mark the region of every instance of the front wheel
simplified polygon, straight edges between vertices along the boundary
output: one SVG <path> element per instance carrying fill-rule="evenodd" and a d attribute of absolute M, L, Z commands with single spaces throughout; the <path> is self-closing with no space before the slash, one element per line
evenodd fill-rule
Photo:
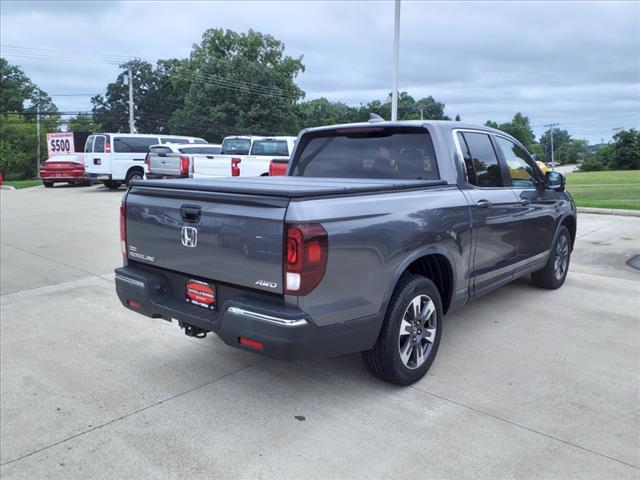
<path fill-rule="evenodd" d="M 372 349 L 362 352 L 364 363 L 373 375 L 385 381 L 402 386 L 409 385 L 421 379 L 427 372 L 436 356 L 442 332 L 443 307 L 440 294 L 434 283 L 428 278 L 416 275 L 406 275 L 401 279 L 391 299 L 379 337 Z"/>
<path fill-rule="evenodd" d="M 143 180 L 144 178 L 144 173 L 141 172 L 137 170 L 133 170 L 128 173 L 126 177 L 125 182 L 127 186 L 131 186 L 130 185 L 132 181 L 136 181 Z"/>
<path fill-rule="evenodd" d="M 569 231 L 565 226 L 561 226 L 558 233 L 556 240 L 553 246 L 547 264 L 541 269 L 532 273 L 532 279 L 534 284 L 539 287 L 549 289 L 556 289 L 563 285 L 567 275 L 570 262 L 571 248 L 571 239 Z"/>
<path fill-rule="evenodd" d="M 54 183 L 50 181 L 43 181 L 43 183 L 44 187 L 49 188 L 53 187 L 53 185 Z"/>

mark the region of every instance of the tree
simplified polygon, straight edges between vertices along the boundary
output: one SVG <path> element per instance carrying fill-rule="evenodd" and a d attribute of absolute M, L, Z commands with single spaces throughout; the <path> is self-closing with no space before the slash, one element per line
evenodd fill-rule
<path fill-rule="evenodd" d="M 73 132 L 89 132 L 94 133 L 102 130 L 100 124 L 95 123 L 91 115 L 81 113 L 74 117 L 70 119 L 67 125 L 67 130 Z"/>
<path fill-rule="evenodd" d="M 588 142 L 586 140 L 576 139 L 571 139 L 570 141 L 564 143 L 557 149 L 554 148 L 555 152 L 555 160 L 562 164 L 574 164 L 582 162 L 591 156 Z"/>
<path fill-rule="evenodd" d="M 555 152 L 565 144 L 571 142 L 571 137 L 569 133 L 565 130 L 554 128 L 553 132 L 554 154 L 555 159 Z M 550 162 L 551 160 L 551 129 L 548 129 L 540 138 L 539 143 L 541 144 L 544 151 L 545 161 Z"/>
<path fill-rule="evenodd" d="M 509 134 L 521 142 L 526 148 L 535 143 L 535 135 L 529 122 L 529 118 L 518 112 L 514 116 L 510 122 L 506 122 L 499 125 L 495 122 L 490 120 L 485 123 L 486 126 L 498 129 Z"/>
<path fill-rule="evenodd" d="M 304 68 L 302 57 L 293 58 L 284 54 L 284 44 L 271 36 L 250 30 L 246 34 L 220 29 L 210 29 L 204 32 L 201 43 L 194 46 L 187 67 L 181 70 L 180 81 L 188 85 L 183 106 L 175 111 L 170 122 L 173 129 L 181 128 L 186 133 L 205 132 L 210 141 L 219 141 L 226 135 L 236 133 L 259 134 L 297 134 L 298 112 L 296 104 L 305 94 L 293 81 Z"/>
<path fill-rule="evenodd" d="M 614 134 L 614 142 L 610 145 L 611 150 L 608 165 L 610 169 L 619 170 L 623 170 L 640 169 L 640 132 L 634 129 L 622 130 Z"/>
<path fill-rule="evenodd" d="M 450 119 L 444 113 L 445 104 L 437 101 L 431 96 L 416 100 L 405 91 L 399 93 L 398 98 L 398 120 L 417 120 L 421 119 L 442 120 Z M 369 113 L 376 113 L 385 119 L 389 120 L 391 116 L 392 94 L 390 93 L 384 102 L 376 100 L 370 102 L 366 105 L 362 105 L 359 110 L 360 121 L 364 121 L 368 119 Z"/>
<path fill-rule="evenodd" d="M 0 170 L 10 178 L 18 178 L 33 177 L 37 168 L 37 146 L 36 123 L 38 107 L 40 112 L 41 138 L 40 152 L 46 152 L 46 133 L 58 131 L 59 114 L 57 108 L 49 96 L 30 80 L 19 67 L 10 64 L 4 58 L 0 58 L 0 118 Z"/>
<path fill-rule="evenodd" d="M 299 118 L 298 125 L 299 129 L 317 126 L 347 123 L 358 121 L 358 109 L 339 102 L 331 102 L 325 98 L 320 98 L 298 104 Z"/>

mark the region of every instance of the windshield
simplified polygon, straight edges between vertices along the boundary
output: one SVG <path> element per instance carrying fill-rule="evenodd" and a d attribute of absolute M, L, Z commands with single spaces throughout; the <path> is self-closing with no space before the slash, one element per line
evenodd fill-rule
<path fill-rule="evenodd" d="M 385 128 L 345 129 L 336 131 L 322 132 L 303 143 L 292 175 L 311 177 L 415 179 L 435 180 L 439 178 L 433 145 L 427 130 L 420 128 L 404 128 Z"/>
<path fill-rule="evenodd" d="M 223 142 L 221 150 L 221 154 L 230 154 L 245 155 L 249 154 L 250 149 L 251 145 L 251 140 L 246 138 L 226 138 Z"/>
<path fill-rule="evenodd" d="M 251 151 L 251 155 L 262 156 L 289 156 L 288 148 L 286 140 L 276 140 L 267 139 L 263 140 L 255 140 L 252 146 Z"/>

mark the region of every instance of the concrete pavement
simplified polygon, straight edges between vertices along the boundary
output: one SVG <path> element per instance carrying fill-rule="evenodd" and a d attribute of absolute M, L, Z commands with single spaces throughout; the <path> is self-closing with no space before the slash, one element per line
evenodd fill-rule
<path fill-rule="evenodd" d="M 577 244 L 566 285 L 558 291 L 539 290 L 524 278 L 480 299 L 447 317 L 439 354 L 428 376 L 411 388 L 396 388 L 373 379 L 355 355 L 304 363 L 282 363 L 232 349 L 213 336 L 200 340 L 185 337 L 175 324 L 141 317 L 121 307 L 114 293 L 112 270 L 119 264 L 118 207 L 123 193 L 97 188 L 37 188 L 0 192 L 1 211 L 0 460 L 2 478 L 383 478 L 405 476 L 421 478 L 640 478 L 640 273 L 624 263 L 640 251 L 640 218 L 580 215 Z"/>

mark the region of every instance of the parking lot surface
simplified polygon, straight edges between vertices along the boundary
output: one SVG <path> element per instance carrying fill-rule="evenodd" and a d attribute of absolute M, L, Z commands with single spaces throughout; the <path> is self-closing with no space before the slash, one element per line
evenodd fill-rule
<path fill-rule="evenodd" d="M 640 478 L 640 273 L 625 263 L 640 252 L 640 218 L 580 214 L 578 236 L 567 283 L 557 291 L 537 290 L 526 277 L 496 291 L 447 316 L 438 357 L 427 376 L 409 389 L 392 386 L 371 377 L 356 355 L 303 363 L 283 363 L 225 346 L 214 334 L 202 340 L 185 337 L 176 324 L 142 317 L 123 308 L 115 295 L 112 270 L 120 264 L 118 209 L 124 190 L 113 192 L 99 186 L 87 188 L 36 188 L 1 192 L 1 365 L 0 472 L 3 478 L 279 478 Z"/>

